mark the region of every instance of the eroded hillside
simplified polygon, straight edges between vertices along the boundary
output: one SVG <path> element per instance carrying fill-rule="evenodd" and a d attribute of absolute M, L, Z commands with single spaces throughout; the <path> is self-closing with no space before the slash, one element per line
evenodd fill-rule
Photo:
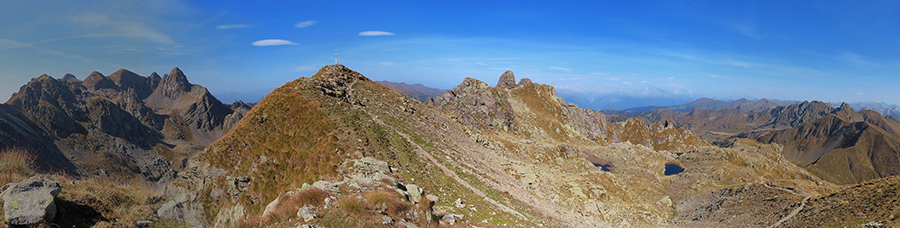
<path fill-rule="evenodd" d="M 209 165 L 195 162 L 170 191 L 188 196 L 174 204 L 200 216 L 196 223 L 286 226 L 317 224 L 329 226 L 429 224 L 434 223 L 472 226 L 539 225 L 582 227 L 634 226 L 643 227 L 692 225 L 724 222 L 770 225 L 789 215 L 771 212 L 790 209 L 804 197 L 825 193 L 834 187 L 784 159 L 779 146 L 747 142 L 738 143 L 730 149 L 709 146 L 690 131 L 665 124 L 649 124 L 636 120 L 624 123 L 608 123 L 602 113 L 579 108 L 556 97 L 553 87 L 532 83 L 526 78 L 516 84 L 512 72 L 504 73 L 496 88 L 472 78 L 425 104 L 386 88 L 341 65 L 329 65 L 309 78 L 299 78 L 274 90 L 224 137 L 211 145 L 199 159 Z M 742 196 L 765 197 L 783 195 L 785 199 L 758 206 L 760 212 L 739 218 L 719 218 L 723 211 L 707 210 L 720 202 Z M 401 201 L 389 204 L 407 206 L 384 208 L 374 193 L 385 190 L 401 193 Z M 310 194 L 311 189 L 322 189 L 325 200 L 303 203 L 293 199 Z M 666 165 L 676 165 L 684 168 L 684 173 L 666 175 Z M 745 185 L 761 186 L 733 194 L 721 193 Z M 279 213 L 298 213 L 302 220 L 287 219 Z M 335 216 L 355 219 L 334 220 Z"/>

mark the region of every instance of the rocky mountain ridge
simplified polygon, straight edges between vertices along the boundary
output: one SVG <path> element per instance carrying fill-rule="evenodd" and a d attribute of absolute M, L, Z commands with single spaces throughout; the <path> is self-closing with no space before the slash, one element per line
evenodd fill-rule
<path fill-rule="evenodd" d="M 312 76 L 291 81 L 269 93 L 229 134 L 210 146 L 193 168 L 206 171 L 181 177 L 172 191 L 218 192 L 227 194 L 198 194 L 175 203 L 180 208 L 195 208 L 201 224 L 252 224 L 256 226 L 358 226 L 371 223 L 386 226 L 428 225 L 432 222 L 468 226 L 539 225 L 579 227 L 688 227 L 716 224 L 767 226 L 781 224 L 797 215 L 789 212 L 807 197 L 834 192 L 837 188 L 783 158 L 780 146 L 739 138 L 728 148 L 711 147 L 688 130 L 675 128 L 673 123 L 650 124 L 636 119 L 624 124 L 608 122 L 602 113 L 578 108 L 555 97 L 553 87 L 532 83 L 526 78 L 515 84 L 512 72 L 506 72 L 496 87 L 470 78 L 441 96 L 422 103 L 386 88 L 341 65 L 329 65 Z M 406 196 L 400 203 L 409 207 L 393 212 L 370 202 L 383 202 L 371 196 L 383 188 Z M 323 203 L 303 205 L 291 203 L 295 196 L 325 190 Z M 737 217 L 718 209 L 720 204 L 754 206 L 754 211 Z M 683 166 L 684 172 L 675 175 L 664 172 L 666 166 Z M 281 210 L 297 214 L 296 220 L 278 216 Z M 592 159 L 616 168 L 603 170 Z"/>
<path fill-rule="evenodd" d="M 35 152 L 38 164 L 45 169 L 65 171 L 75 175 L 98 176 L 109 176 L 126 179 L 136 178 L 156 181 L 174 178 L 175 170 L 183 168 L 185 160 L 228 131 L 250 108 L 244 104 L 233 109 L 221 103 L 202 86 L 190 84 L 181 70 L 176 68 L 162 77 L 155 73 L 145 77 L 124 69 L 107 76 L 95 71 L 81 81 L 69 73 L 59 80 L 45 74 L 34 79 L 25 85 L 4 104 L 0 105 L 0 149 L 24 148 Z"/>
<path fill-rule="evenodd" d="M 872 110 L 855 111 L 846 102 L 837 107 L 818 101 L 806 101 L 796 104 L 771 108 L 761 111 L 742 112 L 736 109 L 725 109 L 717 111 L 696 109 L 689 111 L 676 111 L 665 109 L 659 109 L 641 114 L 633 113 L 628 115 L 637 116 L 651 122 L 666 122 L 698 132 L 706 140 L 725 146 L 736 138 L 748 138 L 764 143 L 776 143 L 784 145 L 783 155 L 789 160 L 809 169 L 823 179 L 840 184 L 853 184 L 868 180 L 895 175 L 900 171 L 893 165 L 900 161 L 900 150 L 897 146 L 900 135 L 900 122 L 890 116 L 884 116 Z"/>

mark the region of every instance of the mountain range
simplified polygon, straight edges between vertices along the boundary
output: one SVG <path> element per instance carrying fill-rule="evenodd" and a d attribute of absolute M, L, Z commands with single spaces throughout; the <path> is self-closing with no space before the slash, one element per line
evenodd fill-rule
<path fill-rule="evenodd" d="M 900 170 L 896 165 L 900 160 L 900 147 L 898 147 L 900 122 L 891 116 L 883 116 L 877 112 L 870 110 L 856 111 L 845 103 L 836 108 L 824 102 L 813 101 L 784 106 L 771 107 L 761 111 L 752 111 L 746 112 L 732 108 L 715 111 L 696 108 L 689 111 L 678 111 L 662 108 L 647 112 L 615 112 L 622 116 L 612 119 L 622 119 L 632 117 L 638 117 L 651 122 L 663 122 L 693 130 L 706 140 L 721 145 L 725 145 L 738 138 L 746 138 L 765 143 L 778 143 L 785 147 L 782 153 L 785 158 L 806 168 L 825 180 L 840 184 L 852 184 L 878 178 L 896 175 Z"/>
<path fill-rule="evenodd" d="M 107 76 L 94 72 L 82 81 L 69 74 L 58 80 L 46 75 L 33 79 L 0 108 L 0 149 L 21 148 L 34 152 L 44 173 L 67 172 L 84 181 L 104 176 L 137 186 L 147 182 L 159 187 L 157 195 L 143 197 L 141 201 L 126 200 L 127 192 L 79 193 L 78 180 L 63 181 L 82 199 L 59 199 L 63 219 L 76 217 L 72 210 L 87 211 L 108 206 L 95 202 L 139 202 L 128 207 L 151 207 L 140 215 L 164 226 L 227 227 L 418 227 L 444 226 L 481 227 L 521 226 L 584 227 L 830 227 L 872 225 L 895 226 L 900 206 L 900 180 L 897 175 L 899 121 L 871 110 L 856 111 L 846 104 L 836 107 L 819 101 L 794 103 L 763 99 L 724 102 L 706 99 L 667 108 L 610 112 L 583 108 L 560 97 L 554 87 L 516 78 L 512 71 L 504 72 L 493 86 L 470 77 L 446 92 L 421 86 L 374 81 L 340 64 L 325 66 L 309 77 L 300 77 L 273 90 L 255 105 L 242 102 L 225 105 L 201 86 L 190 83 L 178 67 L 165 75 L 140 76 L 124 69 Z M 94 220 L 127 219 L 106 214 Z"/>
<path fill-rule="evenodd" d="M 203 87 L 190 83 L 180 69 L 174 68 L 171 72 L 161 77 L 155 72 L 148 76 L 140 76 L 123 68 L 107 76 L 95 71 L 82 81 L 69 73 L 59 80 L 45 74 L 33 79 L 25 85 L 4 104 L 0 104 L 0 149 L 21 148 L 36 152 L 37 164 L 43 169 L 63 171 L 74 175 L 93 176 L 110 176 L 125 179 L 139 178 L 152 181 L 171 180 L 178 169 L 183 168 L 186 160 L 223 135 L 250 109 L 252 104 L 237 102 L 231 105 L 224 105 Z"/>

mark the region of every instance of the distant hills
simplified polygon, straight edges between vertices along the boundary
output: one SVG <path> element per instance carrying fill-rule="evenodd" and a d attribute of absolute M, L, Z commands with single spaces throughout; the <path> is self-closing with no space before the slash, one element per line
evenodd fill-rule
<path fill-rule="evenodd" d="M 396 91 L 411 97 L 419 101 L 424 101 L 431 97 L 441 96 L 446 90 L 434 88 L 427 87 L 423 85 L 418 83 L 410 85 L 403 82 L 376 81 L 378 83 L 382 85 L 392 89 Z"/>
<path fill-rule="evenodd" d="M 736 109 L 742 111 L 760 111 L 771 108 L 793 104 L 800 102 L 792 101 L 774 100 L 764 99 L 750 100 L 742 98 L 737 100 L 729 101 L 722 101 L 704 97 L 697 100 L 686 103 L 682 105 L 662 106 L 650 106 L 630 108 L 622 110 L 624 112 L 645 112 L 654 110 L 660 108 L 665 108 L 674 111 L 689 111 L 695 109 L 710 110 L 715 111 L 725 109 Z M 605 112 L 617 112 L 617 110 L 602 110 Z"/>
<path fill-rule="evenodd" d="M 606 88 L 593 89 L 569 86 L 567 87 L 558 87 L 557 92 L 559 96 L 569 102 L 577 104 L 583 108 L 588 108 L 596 110 L 622 110 L 636 107 L 651 106 L 669 106 L 682 104 L 696 100 L 694 96 L 676 91 L 669 91 L 654 87 L 650 87 L 640 90 L 604 89 Z"/>
<path fill-rule="evenodd" d="M 696 103 L 718 103 L 719 108 L 735 102 L 716 102 L 704 101 L 685 105 L 685 107 L 695 106 L 693 110 L 677 111 L 666 108 L 661 108 L 646 112 L 604 111 L 613 115 L 609 119 L 620 120 L 632 117 L 640 118 L 653 122 L 663 122 L 690 129 L 701 135 L 705 140 L 721 145 L 727 145 L 739 138 L 747 138 L 764 143 L 777 143 L 784 146 L 783 156 L 789 160 L 807 168 L 825 180 L 841 184 L 851 184 L 882 177 L 900 174 L 900 167 L 894 164 L 900 163 L 900 121 L 890 116 L 886 116 L 871 110 L 856 111 L 845 103 L 836 108 L 826 103 L 817 101 L 805 102 L 784 106 L 770 107 L 760 111 L 731 108 L 712 110 L 700 109 Z"/>
<path fill-rule="evenodd" d="M 0 148 L 21 148 L 35 152 L 38 164 L 44 169 L 59 170 L 77 175 L 104 176 L 126 179 L 136 178 L 156 181 L 174 178 L 175 170 L 184 167 L 186 160 L 229 131 L 253 105 L 238 101 L 230 105 L 223 104 L 204 87 L 190 83 L 181 69 L 175 68 L 161 77 L 155 72 L 148 76 L 141 76 L 122 68 L 108 76 L 95 71 L 82 81 L 69 73 L 58 80 L 46 74 L 33 79 L 25 85 L 4 104 L 0 104 Z"/>

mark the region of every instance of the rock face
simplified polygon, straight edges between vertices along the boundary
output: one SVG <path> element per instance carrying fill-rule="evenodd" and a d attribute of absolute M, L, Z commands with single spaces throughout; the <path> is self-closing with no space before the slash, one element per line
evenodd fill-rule
<path fill-rule="evenodd" d="M 124 69 L 107 76 L 95 71 L 82 82 L 69 73 L 61 80 L 44 74 L 25 85 L 4 104 L 0 104 L 0 149 L 16 147 L 26 148 L 37 153 L 37 164 L 41 169 L 62 170 L 78 175 L 95 175 L 128 178 L 139 175 L 150 181 L 166 180 L 174 177 L 174 170 L 183 168 L 186 159 L 223 135 L 249 110 L 250 105 L 244 104 L 234 110 L 221 103 L 202 86 L 190 84 L 182 71 L 176 67 L 163 78 L 155 73 L 145 77 Z"/>
<path fill-rule="evenodd" d="M 19 183 L 12 183 L 8 184 L 3 187 L 2 199 L 4 200 L 4 215 L 9 225 L 33 225 L 43 223 L 52 222 L 58 211 L 54 202 L 55 198 L 60 192 L 62 188 L 60 183 L 53 180 L 40 177 L 33 177 Z"/>
<path fill-rule="evenodd" d="M 516 87 L 516 84 L 515 77 L 512 71 L 505 71 L 501 76 L 496 86 L 495 87 L 501 88 L 503 89 L 510 90 Z"/>

